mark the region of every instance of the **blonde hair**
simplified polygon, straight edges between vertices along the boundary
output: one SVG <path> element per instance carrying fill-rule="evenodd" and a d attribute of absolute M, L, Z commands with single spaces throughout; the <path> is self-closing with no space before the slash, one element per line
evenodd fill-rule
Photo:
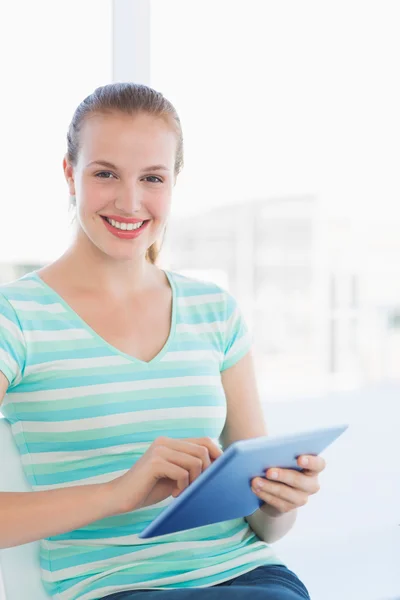
<path fill-rule="evenodd" d="M 110 84 L 96 88 L 94 92 L 83 100 L 75 111 L 67 132 L 67 158 L 72 166 L 76 166 L 80 147 L 80 138 L 79 134 L 86 117 L 94 113 L 107 113 L 120 112 L 133 116 L 141 112 L 165 119 L 173 126 L 177 136 L 177 147 L 175 159 L 175 177 L 179 174 L 183 167 L 183 134 L 179 117 L 173 105 L 159 92 L 147 86 L 130 82 Z M 162 240 L 156 242 L 149 247 L 146 253 L 146 259 L 153 264 L 157 261 L 162 245 Z"/>

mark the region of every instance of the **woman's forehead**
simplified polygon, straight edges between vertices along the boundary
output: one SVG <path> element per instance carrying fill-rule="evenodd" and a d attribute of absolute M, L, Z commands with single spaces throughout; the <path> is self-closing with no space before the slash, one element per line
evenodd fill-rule
<path fill-rule="evenodd" d="M 150 160 L 152 164 L 168 164 L 174 162 L 177 143 L 177 136 L 171 127 L 162 119 L 147 115 L 140 115 L 133 117 L 126 115 L 119 116 L 97 115 L 86 121 L 81 131 L 80 140 L 81 152 L 88 163 L 98 159 L 107 160 L 107 154 L 111 163 L 116 161 L 115 153 L 122 159 L 127 155 L 133 154 L 142 157 L 145 161 Z M 115 159 L 110 158 L 110 153 Z"/>

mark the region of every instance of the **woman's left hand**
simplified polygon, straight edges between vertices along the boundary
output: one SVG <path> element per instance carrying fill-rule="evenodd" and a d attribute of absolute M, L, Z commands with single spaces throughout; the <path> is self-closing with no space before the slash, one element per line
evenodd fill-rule
<path fill-rule="evenodd" d="M 307 503 L 309 496 L 318 492 L 320 488 L 318 476 L 325 468 L 326 464 L 325 460 L 319 456 L 301 455 L 297 460 L 299 466 L 303 468 L 301 472 L 293 469 L 279 468 L 271 468 L 266 471 L 266 479 L 261 477 L 257 477 L 252 480 L 252 489 L 255 494 L 269 506 L 271 506 L 280 513 L 286 513 L 299 507 L 303 506 Z"/>

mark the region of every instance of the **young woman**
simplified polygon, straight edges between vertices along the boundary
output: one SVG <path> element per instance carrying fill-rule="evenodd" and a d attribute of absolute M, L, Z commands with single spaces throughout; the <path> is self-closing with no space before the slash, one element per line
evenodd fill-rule
<path fill-rule="evenodd" d="M 75 210 L 75 237 L 69 249 L 53 263 L 0 287 L 0 398 L 2 413 L 10 422 L 32 493 L 0 492 L 0 548 L 41 540 L 42 579 L 49 595 L 60 600 L 112 598 L 148 600 L 243 598 L 285 600 L 309 598 L 305 585 L 278 558 L 269 544 L 289 532 L 299 508 L 319 489 L 318 475 L 325 467 L 322 457 L 299 457 L 303 470 L 272 469 L 252 482 L 253 490 L 264 502 L 262 508 L 246 520 L 238 519 L 143 541 L 137 534 L 234 440 L 267 435 L 256 386 L 248 331 L 233 296 L 214 284 L 201 282 L 159 268 L 155 263 L 168 218 L 173 188 L 183 164 L 183 139 L 179 118 L 170 102 L 150 87 L 120 82 L 96 89 L 75 111 L 68 133 L 68 149 L 62 165 Z"/>

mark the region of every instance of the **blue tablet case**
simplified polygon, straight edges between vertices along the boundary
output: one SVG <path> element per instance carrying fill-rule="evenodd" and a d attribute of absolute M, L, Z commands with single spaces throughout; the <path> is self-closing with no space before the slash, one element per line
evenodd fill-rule
<path fill-rule="evenodd" d="M 295 460 L 302 454 L 318 455 L 340 435 L 347 429 L 348 425 L 342 425 L 283 436 L 266 436 L 239 441 L 234 443 L 213 463 L 204 471 L 161 513 L 139 534 L 139 538 L 151 538 L 231 519 L 248 516 L 254 512 L 261 506 L 262 502 L 251 489 L 251 480 L 257 476 L 265 477 L 265 471 L 272 467 L 290 468 L 302 471 Z"/>

